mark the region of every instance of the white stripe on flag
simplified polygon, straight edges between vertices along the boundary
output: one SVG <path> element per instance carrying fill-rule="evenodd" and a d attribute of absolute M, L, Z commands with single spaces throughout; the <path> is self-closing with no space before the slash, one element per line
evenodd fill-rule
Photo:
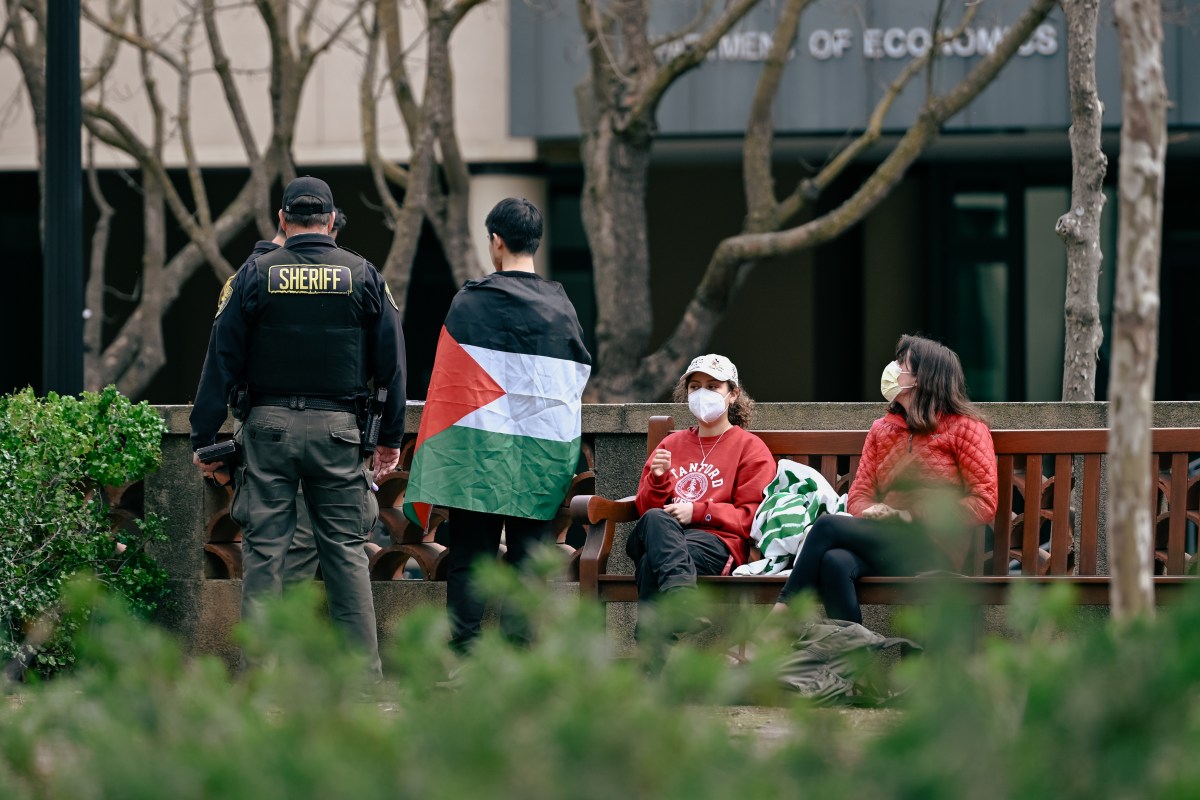
<path fill-rule="evenodd" d="M 459 420 L 456 425 L 465 427 L 564 442 L 573 440 L 581 435 L 580 409 L 582 392 L 590 373 L 590 366 L 569 360 L 492 350 L 464 344 L 463 349 L 506 391 L 505 395 Z"/>

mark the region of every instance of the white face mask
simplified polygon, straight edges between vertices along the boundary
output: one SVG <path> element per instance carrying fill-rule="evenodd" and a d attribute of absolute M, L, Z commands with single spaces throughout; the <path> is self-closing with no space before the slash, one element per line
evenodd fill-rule
<path fill-rule="evenodd" d="M 717 421 L 726 411 L 726 396 L 706 388 L 699 388 L 690 393 L 688 397 L 688 405 L 690 410 L 698 419 L 707 424 L 711 424 Z"/>
<path fill-rule="evenodd" d="M 891 361 L 884 369 L 881 376 L 880 387 L 882 395 L 890 405 L 902 391 L 913 388 L 913 386 L 900 386 L 898 382 L 898 377 L 902 374 L 912 374 L 907 371 L 903 370 L 896 361 Z"/>

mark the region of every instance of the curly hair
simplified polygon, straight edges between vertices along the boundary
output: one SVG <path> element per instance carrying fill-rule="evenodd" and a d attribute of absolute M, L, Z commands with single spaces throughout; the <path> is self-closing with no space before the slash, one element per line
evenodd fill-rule
<path fill-rule="evenodd" d="M 755 404 L 754 400 L 742 386 L 738 386 L 729 381 L 725 381 L 726 386 L 732 391 L 737 389 L 738 395 L 729 408 L 729 420 L 731 424 L 740 426 L 747 429 L 751 427 Z M 672 402 L 685 404 L 688 402 L 687 381 L 687 375 L 679 379 L 672 392 Z"/>

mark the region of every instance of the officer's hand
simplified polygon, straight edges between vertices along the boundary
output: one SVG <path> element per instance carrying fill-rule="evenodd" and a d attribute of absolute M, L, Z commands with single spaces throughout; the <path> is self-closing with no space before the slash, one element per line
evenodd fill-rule
<path fill-rule="evenodd" d="M 193 463 L 201 470 L 205 477 L 212 478 L 214 474 L 217 470 L 225 468 L 224 462 L 219 461 L 208 463 L 200 462 L 198 454 L 193 453 Z"/>
<path fill-rule="evenodd" d="M 374 459 L 374 481 L 377 483 L 389 473 L 395 470 L 398 465 L 400 454 L 400 449 L 379 445 L 375 448 Z"/>

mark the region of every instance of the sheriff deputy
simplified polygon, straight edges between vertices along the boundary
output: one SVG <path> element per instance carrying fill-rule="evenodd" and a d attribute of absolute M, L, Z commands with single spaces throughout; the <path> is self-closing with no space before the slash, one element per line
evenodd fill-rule
<path fill-rule="evenodd" d="M 226 416 L 226 405 L 240 386 L 248 388 L 248 410 L 234 434 L 242 453 L 230 515 L 243 529 L 243 617 L 253 613 L 263 597 L 281 593 L 284 558 L 296 527 L 295 498 L 301 485 L 309 505 L 331 617 L 369 655 L 372 672 L 380 673 L 376 625 L 364 544 L 379 512 L 362 454 L 358 412 L 371 384 L 388 390 L 375 458 L 376 477 L 395 469 L 398 461 L 405 405 L 405 352 L 398 308 L 382 276 L 365 258 L 336 246 L 331 234 L 336 216 L 332 193 L 325 181 L 305 175 L 287 184 L 278 217 L 286 238 L 282 247 L 254 256 L 226 282 L 221 294 L 191 417 L 193 449 L 212 444 Z M 209 475 L 222 464 L 199 464 Z"/>

